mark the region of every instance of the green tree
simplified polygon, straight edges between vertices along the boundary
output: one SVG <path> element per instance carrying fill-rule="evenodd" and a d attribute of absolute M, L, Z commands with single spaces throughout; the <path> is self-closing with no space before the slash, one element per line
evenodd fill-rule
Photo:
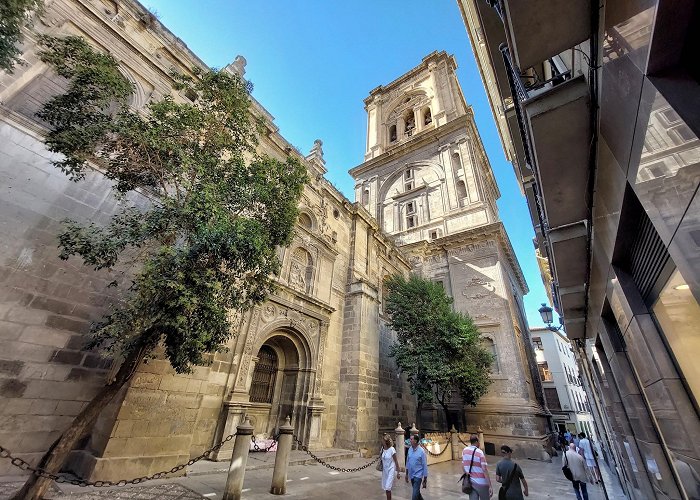
<path fill-rule="evenodd" d="M 77 440 L 89 430 L 99 413 L 136 371 L 141 361 L 158 346 L 164 346 L 164 354 L 178 373 L 188 372 L 193 365 L 207 364 L 207 354 L 224 350 L 233 328 L 231 317 L 261 302 L 272 291 L 280 265 L 275 248 L 289 244 L 298 215 L 298 202 L 307 176 L 305 167 L 292 156 L 281 162 L 254 152 L 259 125 L 251 116 L 248 82 L 222 71 L 193 70 L 193 76 L 173 75 L 175 90 L 188 98 L 165 97 L 148 105 L 145 113 L 134 112 L 126 105 L 133 86 L 120 74 L 116 60 L 94 50 L 80 37 L 55 38 L 43 37 L 41 58 L 70 83 L 67 91 L 48 102 L 38 115 L 51 125 L 45 141 L 50 150 L 64 155 L 55 164 L 77 183 L 97 164 L 126 206 L 105 225 L 68 222 L 60 238 L 61 259 L 77 256 L 96 270 L 112 270 L 118 276 L 125 260 L 138 262 L 137 270 L 112 284 L 125 287 L 123 298 L 93 329 L 92 344 L 124 358 L 115 379 L 109 382 L 78 416 L 42 459 L 39 465 L 51 472 L 58 472 Z M 44 493 L 50 481 L 32 477 L 14 498 L 37 499 Z M 128 204 L 128 192 L 150 193 L 152 203 L 145 209 Z"/>
<path fill-rule="evenodd" d="M 387 279 L 388 296 L 386 300 L 386 309 L 390 316 L 390 326 L 397 334 L 397 342 L 391 346 L 391 356 L 395 357 L 399 370 L 407 375 L 412 391 L 417 397 L 419 405 L 436 401 L 443 408 L 449 429 L 454 423 L 447 406 L 455 394 L 459 396 L 464 404 L 473 406 L 487 392 L 490 382 L 489 371 L 494 358 L 482 345 L 478 330 L 469 316 L 453 311 L 451 298 L 447 296 L 442 286 L 412 274 L 408 279 L 396 274 Z"/>
<path fill-rule="evenodd" d="M 43 0 L 2 0 L 0 3 L 0 69 L 4 70 L 9 73 L 13 70 L 14 66 L 21 61 L 20 57 L 20 52 L 17 47 L 21 40 L 21 30 L 23 25 L 29 23 L 30 19 L 31 13 L 40 10 L 43 5 Z"/>

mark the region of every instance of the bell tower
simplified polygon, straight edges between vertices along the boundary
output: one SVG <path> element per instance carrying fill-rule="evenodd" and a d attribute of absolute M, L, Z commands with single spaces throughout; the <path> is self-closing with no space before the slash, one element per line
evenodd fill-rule
<path fill-rule="evenodd" d="M 471 107 L 467 105 L 456 76 L 456 59 L 444 52 L 432 52 L 419 65 L 387 85 L 374 88 L 364 102 L 367 113 L 367 144 L 364 163 L 349 171 L 355 180 L 356 201 L 376 218 L 381 229 L 393 239 L 412 264 L 413 272 L 440 283 L 454 300 L 454 309 L 470 315 L 479 328 L 484 346 L 494 354 L 491 389 L 475 408 L 465 408 L 456 400 L 452 404 L 453 417 L 465 428 L 483 427 L 487 443 L 500 444 L 505 436 L 514 446 L 516 455 L 538 457 L 548 429 L 544 400 L 524 314 L 523 297 L 529 290 L 499 215 L 496 203 L 500 193 L 478 132 Z M 442 412 L 425 404 L 421 419 L 425 428 L 441 429 Z"/>

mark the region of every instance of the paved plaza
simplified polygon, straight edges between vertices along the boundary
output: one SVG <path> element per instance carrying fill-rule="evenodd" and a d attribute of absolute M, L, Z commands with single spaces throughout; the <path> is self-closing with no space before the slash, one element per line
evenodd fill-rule
<path fill-rule="evenodd" d="M 104 489 L 88 488 L 60 485 L 60 490 L 55 487 L 46 499 L 69 500 L 140 499 L 144 500 L 222 498 L 226 479 L 225 464 L 209 462 L 191 471 L 188 476 L 154 481 L 145 486 Z M 380 485 L 381 474 L 372 467 L 356 473 L 337 472 L 315 463 L 301 465 L 291 465 L 288 471 L 287 499 L 384 499 Z M 530 499 L 563 498 L 576 498 L 571 485 L 563 476 L 557 458 L 551 463 L 518 459 L 530 487 Z M 426 500 L 451 499 L 464 499 L 457 481 L 461 473 L 460 462 L 452 461 L 430 466 L 427 490 L 423 494 Z M 243 496 L 247 500 L 280 498 L 269 493 L 272 472 L 271 467 L 254 463 L 260 461 L 272 465 L 273 455 L 252 454 L 246 474 Z M 625 499 L 615 478 L 604 473 L 609 500 L 621 500 Z M 13 490 L 21 485 L 21 481 L 0 478 L 0 500 L 6 500 Z M 410 500 L 410 489 L 403 478 L 394 485 L 393 498 L 397 500 Z M 354 458 L 334 461 L 333 465 L 346 468 L 353 468 L 367 463 L 367 459 Z M 589 484 L 589 500 L 602 500 L 606 499 L 601 485 Z M 488 457 L 492 474 L 499 458 Z"/>

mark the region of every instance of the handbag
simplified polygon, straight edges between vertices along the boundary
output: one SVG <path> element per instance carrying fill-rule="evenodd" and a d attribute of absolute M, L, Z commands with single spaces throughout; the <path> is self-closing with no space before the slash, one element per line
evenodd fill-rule
<path fill-rule="evenodd" d="M 562 466 L 562 471 L 564 475 L 568 480 L 573 482 L 573 475 L 568 465 L 568 457 L 566 451 L 564 453 L 565 460 L 565 464 L 566 465 Z"/>
<path fill-rule="evenodd" d="M 473 452 L 468 473 L 463 473 L 458 482 L 460 481 L 463 483 L 461 488 L 463 493 L 468 494 L 472 493 L 473 487 L 470 475 L 472 469 L 476 447 Z"/>
<path fill-rule="evenodd" d="M 382 451 L 382 452 L 380 455 L 379 460 L 376 466 L 376 470 L 379 471 L 383 471 L 383 457 L 384 451 Z"/>
<path fill-rule="evenodd" d="M 509 475 L 506 482 L 504 482 L 499 490 L 498 496 L 499 500 L 507 500 L 507 492 L 513 480 L 513 477 L 517 470 L 519 466 L 513 461 L 514 466 Z"/>

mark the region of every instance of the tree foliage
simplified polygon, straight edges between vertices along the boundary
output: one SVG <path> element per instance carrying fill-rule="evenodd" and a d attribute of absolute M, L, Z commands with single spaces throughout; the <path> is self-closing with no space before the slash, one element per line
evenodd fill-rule
<path fill-rule="evenodd" d="M 453 311 L 451 298 L 447 296 L 442 286 L 412 274 L 408 279 L 400 275 L 395 275 L 388 278 L 385 284 L 388 290 L 386 309 L 390 316 L 390 326 L 397 334 L 398 340 L 391 348 L 391 356 L 395 357 L 400 371 L 406 374 L 412 390 L 420 403 L 437 402 L 445 409 L 448 425 L 452 422 L 446 408 L 455 393 L 467 405 L 475 405 L 480 397 L 485 394 L 490 383 L 489 370 L 493 359 L 491 354 L 482 346 L 478 330 L 469 316 Z"/>
<path fill-rule="evenodd" d="M 222 71 L 194 70 L 194 76 L 173 75 L 176 90 L 190 99 L 167 96 L 148 105 L 144 114 L 130 110 L 126 103 L 134 88 L 119 71 L 117 62 L 109 55 L 96 52 L 81 37 L 43 38 L 40 57 L 70 82 L 67 92 L 46 103 L 39 116 L 52 126 L 45 141 L 51 151 L 63 154 L 55 164 L 75 181 L 83 179 L 91 163 L 99 166 L 126 203 L 126 194 L 136 190 L 152 193 L 154 202 L 146 209 L 128 206 L 115 215 L 107 225 L 68 223 L 60 238 L 61 259 L 76 255 L 96 269 L 117 270 L 123 257 L 136 255 L 143 267 L 132 280 L 126 299 L 94 329 L 95 344 L 128 350 L 141 343 L 153 348 L 162 341 L 171 365 L 180 373 L 204 362 L 204 354 L 221 350 L 231 331 L 231 311 L 243 311 L 269 295 L 280 265 L 275 247 L 289 243 L 298 213 L 297 205 L 306 177 L 306 169 L 293 157 L 280 161 L 255 153 L 257 125 L 249 110 L 250 85 L 239 77 Z"/>
<path fill-rule="evenodd" d="M 298 215 L 298 202 L 308 175 L 304 166 L 290 155 L 284 162 L 257 153 L 255 147 L 260 124 L 251 116 L 249 84 L 239 77 L 222 71 L 193 69 L 191 76 L 173 74 L 175 97 L 169 95 L 150 103 L 138 113 L 127 106 L 133 88 L 112 56 L 99 53 L 80 37 L 54 38 L 42 36 L 40 58 L 68 81 L 68 91 L 51 99 L 38 114 L 50 127 L 45 143 L 51 151 L 62 154 L 55 164 L 77 183 L 95 166 L 110 180 L 123 208 L 105 224 L 69 222 L 59 238 L 60 258 L 80 257 L 87 266 L 123 275 L 112 284 L 128 283 L 122 299 L 93 329 L 93 344 L 123 354 L 124 360 L 117 373 L 86 406 L 41 459 L 39 466 L 52 473 L 58 472 L 74 446 L 136 370 L 144 356 L 162 344 L 167 358 L 177 373 L 186 372 L 210 359 L 206 354 L 223 350 L 234 328 L 231 318 L 265 299 L 274 287 L 274 277 L 281 267 L 275 248 L 289 244 Z M 32 475 L 13 499 L 41 499 L 50 482 Z M 130 205 L 134 192 L 150 197 L 150 203 Z M 138 270 L 124 275 L 126 263 Z"/>
<path fill-rule="evenodd" d="M 21 40 L 21 27 L 29 22 L 31 13 L 35 11 L 40 10 L 43 4 L 43 0 L 2 0 L 0 3 L 0 69 L 11 73 L 15 65 L 21 61 L 18 46 Z"/>

